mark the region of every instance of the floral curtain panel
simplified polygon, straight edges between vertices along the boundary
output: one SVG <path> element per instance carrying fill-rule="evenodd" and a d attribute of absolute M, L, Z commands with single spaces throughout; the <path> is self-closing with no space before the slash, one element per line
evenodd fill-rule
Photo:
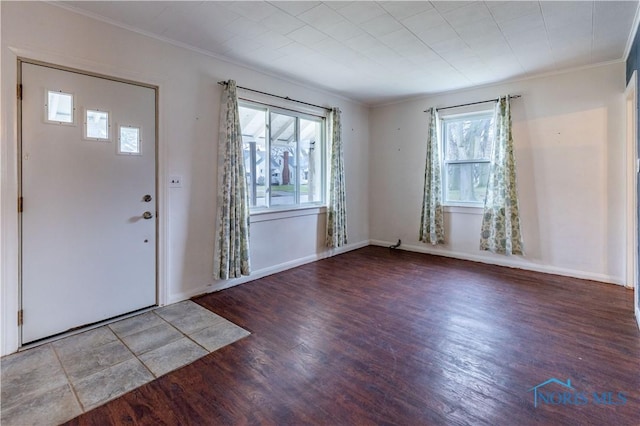
<path fill-rule="evenodd" d="M 419 239 L 421 242 L 428 243 L 435 245 L 444 243 L 444 221 L 442 201 L 441 180 L 441 168 L 437 126 L 438 117 L 435 108 L 430 108 L 430 119 L 427 137 L 427 149 L 423 197 Z"/>
<path fill-rule="evenodd" d="M 218 152 L 218 188 L 217 203 L 218 209 L 215 244 L 214 275 L 216 279 L 228 279 L 250 274 L 249 245 L 249 204 L 243 160 L 242 136 L 239 118 L 237 94 L 235 81 L 229 79 L 222 94 L 220 120 L 219 126 L 220 130 Z"/>
<path fill-rule="evenodd" d="M 516 168 L 511 127 L 510 96 L 502 96 L 496 105 L 495 126 L 495 140 L 490 167 L 490 171 L 482 223 L 480 249 L 507 255 L 524 255 L 520 223 L 516 184 Z"/>
<path fill-rule="evenodd" d="M 331 124 L 332 134 L 331 149 L 330 190 L 327 211 L 326 240 L 326 246 L 330 248 L 336 248 L 347 244 L 346 202 L 344 163 L 344 158 L 341 134 L 341 122 L 340 117 L 341 111 L 337 108 L 333 108 L 331 115 Z"/>

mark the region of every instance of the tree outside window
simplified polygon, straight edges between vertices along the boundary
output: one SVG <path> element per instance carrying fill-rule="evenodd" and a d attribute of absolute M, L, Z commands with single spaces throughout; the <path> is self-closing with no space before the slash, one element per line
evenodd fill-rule
<path fill-rule="evenodd" d="M 485 198 L 489 172 L 489 162 L 494 139 L 493 120 L 493 111 L 485 111 L 477 113 L 463 114 L 441 118 L 443 160 L 444 190 L 443 199 L 444 203 L 450 205 L 463 205 L 482 206 Z"/>

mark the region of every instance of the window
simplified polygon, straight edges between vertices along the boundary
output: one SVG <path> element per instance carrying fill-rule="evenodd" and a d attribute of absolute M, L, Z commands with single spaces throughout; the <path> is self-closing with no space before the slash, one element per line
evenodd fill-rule
<path fill-rule="evenodd" d="M 140 128 L 138 127 L 121 125 L 119 128 L 118 149 L 118 154 L 127 155 L 141 155 L 141 149 Z"/>
<path fill-rule="evenodd" d="M 490 156 L 492 150 L 494 137 L 493 120 L 493 111 L 482 111 L 473 113 L 452 115 L 442 117 L 441 122 L 443 158 L 443 200 L 445 205 L 480 206 L 484 204 L 488 180 Z"/>
<path fill-rule="evenodd" d="M 324 203 L 325 174 L 324 170 L 325 144 L 325 117 L 314 116 L 288 110 L 241 101 L 239 108 L 241 126 L 243 138 L 244 161 L 250 204 L 253 211 L 271 208 L 282 208 Z"/>
<path fill-rule="evenodd" d="M 45 107 L 45 121 L 58 124 L 74 124 L 74 99 L 72 94 L 61 92 L 63 91 L 56 91 L 48 90 L 47 93 Z"/>
<path fill-rule="evenodd" d="M 87 109 L 85 112 L 85 139 L 92 140 L 106 141 L 109 140 L 109 130 L 110 126 L 109 119 L 109 113 L 105 111 Z"/>

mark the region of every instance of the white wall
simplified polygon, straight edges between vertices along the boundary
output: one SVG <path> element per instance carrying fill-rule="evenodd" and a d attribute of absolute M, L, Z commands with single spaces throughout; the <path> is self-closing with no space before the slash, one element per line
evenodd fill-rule
<path fill-rule="evenodd" d="M 18 308 L 18 218 L 14 207 L 17 196 L 16 63 L 19 56 L 156 85 L 160 87 L 159 123 L 160 181 L 159 194 L 161 227 L 160 238 L 160 279 L 161 301 L 169 303 L 229 285 L 212 279 L 215 216 L 217 145 L 220 88 L 218 80 L 235 79 L 239 85 L 327 106 L 338 106 L 342 111 L 348 205 L 349 249 L 368 244 L 368 167 L 369 143 L 368 108 L 332 94 L 286 81 L 82 16 L 49 4 L 38 2 L 1 2 L 1 19 L 2 147 L 0 151 L 2 168 L 1 206 L 2 212 L 1 254 L 2 326 L 2 354 L 13 352 L 18 346 L 18 330 L 15 319 Z M 330 255 L 323 247 L 324 213 L 281 219 L 259 220 L 252 223 L 251 255 L 255 277 Z M 182 175 L 184 188 L 167 188 L 166 182 L 168 175 Z M 279 244 L 285 232 L 298 239 L 293 243 Z"/>
<path fill-rule="evenodd" d="M 600 280 L 623 284 L 625 268 L 625 215 L 624 62 L 577 71 L 429 97 L 373 108 L 370 115 L 371 155 L 370 235 L 375 244 L 391 244 L 401 238 L 406 249 Z M 495 255 L 478 250 L 481 213 L 478 209 L 456 209 L 445 214 L 446 245 L 435 247 L 418 242 L 426 149 L 427 115 L 423 111 L 429 107 L 448 106 L 495 98 L 506 93 L 523 95 L 512 101 L 512 116 L 522 228 L 526 254 L 524 258 Z"/>

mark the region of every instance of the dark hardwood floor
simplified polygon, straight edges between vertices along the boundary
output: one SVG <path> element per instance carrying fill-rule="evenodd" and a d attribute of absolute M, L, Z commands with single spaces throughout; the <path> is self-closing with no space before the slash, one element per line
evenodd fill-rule
<path fill-rule="evenodd" d="M 251 331 L 252 335 L 156 380 L 69 422 L 74 425 L 137 424 L 153 425 L 264 424 L 284 425 L 293 424 L 361 425 L 366 424 L 429 425 L 640 425 L 640 334 L 633 315 L 631 291 L 618 286 L 376 247 L 368 247 L 222 291 L 196 298 L 196 302 Z M 535 407 L 532 388 L 551 378 L 571 382 L 571 391 L 556 383 L 540 388 L 550 400 Z"/>

